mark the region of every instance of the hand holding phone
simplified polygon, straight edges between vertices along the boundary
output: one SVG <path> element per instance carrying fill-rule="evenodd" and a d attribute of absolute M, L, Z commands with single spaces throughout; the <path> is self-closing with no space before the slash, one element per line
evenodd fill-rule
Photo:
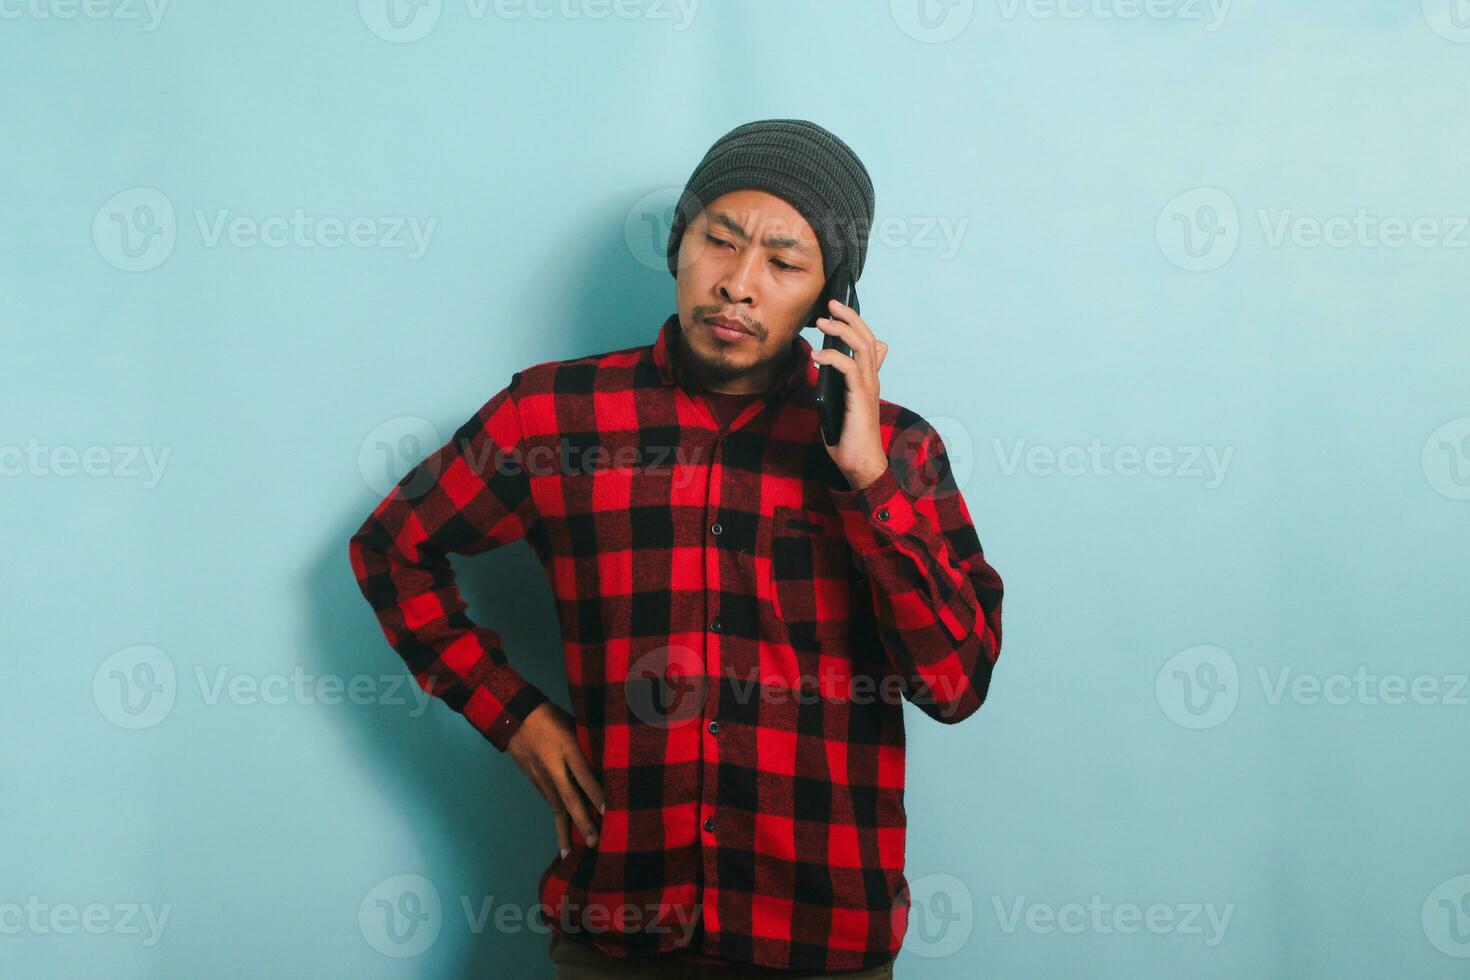
<path fill-rule="evenodd" d="M 822 364 L 819 370 L 815 393 L 815 401 L 819 416 L 823 438 L 827 445 L 835 445 L 840 439 L 846 404 L 846 383 L 842 372 L 829 364 Z M 827 282 L 818 305 L 816 317 L 830 316 L 829 300 L 835 298 L 856 312 L 860 312 L 853 281 L 848 274 L 846 265 L 839 265 Z M 852 349 L 835 334 L 826 333 L 822 349 L 835 349 L 848 356 L 852 356 Z M 808 326 L 816 326 L 815 316 Z"/>

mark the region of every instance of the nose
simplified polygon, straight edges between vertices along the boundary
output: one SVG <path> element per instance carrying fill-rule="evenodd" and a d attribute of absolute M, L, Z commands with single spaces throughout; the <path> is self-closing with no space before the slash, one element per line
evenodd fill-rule
<path fill-rule="evenodd" d="M 758 249 L 747 249 L 743 255 L 733 259 L 719 285 L 720 294 L 729 303 L 745 303 L 750 297 L 750 284 L 756 272 L 756 264 L 762 261 Z"/>

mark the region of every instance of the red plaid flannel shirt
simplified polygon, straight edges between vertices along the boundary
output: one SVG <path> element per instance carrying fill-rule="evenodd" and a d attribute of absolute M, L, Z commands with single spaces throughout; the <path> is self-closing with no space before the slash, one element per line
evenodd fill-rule
<path fill-rule="evenodd" d="M 865 969 L 896 956 L 907 926 L 904 700 L 943 723 L 956 723 L 980 708 L 1001 646 L 1002 580 L 987 562 L 936 429 L 905 407 L 880 399 L 880 426 L 890 466 L 865 489 L 852 490 L 823 447 L 812 396 L 818 368 L 800 334 L 778 382 L 722 430 L 680 366 L 679 320 L 673 315 L 652 344 L 525 368 L 381 501 L 349 542 L 352 569 L 387 638 L 424 690 L 459 711 L 501 752 L 527 715 L 548 698 L 511 665 L 497 632 L 469 619 L 447 556 L 472 555 L 525 538 L 539 557 L 556 600 L 576 736 L 607 797 L 597 845 L 590 848 L 574 823 L 568 856 L 555 851 L 538 884 L 540 922 L 617 956 L 673 952 L 809 973 Z"/>

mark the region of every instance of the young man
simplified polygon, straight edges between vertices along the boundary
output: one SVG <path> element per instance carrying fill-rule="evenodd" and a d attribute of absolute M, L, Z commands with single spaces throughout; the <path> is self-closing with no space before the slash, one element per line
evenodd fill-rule
<path fill-rule="evenodd" d="M 552 929 L 551 954 L 561 977 L 768 976 L 889 977 L 906 928 L 903 701 L 944 723 L 959 722 L 982 705 L 1001 644 L 1002 581 L 986 559 L 936 430 L 915 412 L 879 397 L 878 372 L 889 347 L 850 306 L 819 303 L 833 268 L 861 275 L 875 200 L 867 171 L 845 142 L 810 121 L 768 120 L 741 125 L 714 143 L 682 193 L 667 248 L 678 304 L 652 344 L 526 367 L 397 485 L 350 540 L 351 566 L 387 637 L 424 689 L 460 712 L 523 771 L 551 805 L 560 848 L 540 877 L 538 919 Z M 496 631 L 469 620 L 447 556 L 476 554 L 523 538 L 536 550 L 557 601 L 573 713 L 569 716 L 511 666 Z M 819 369 L 830 363 L 845 379 L 846 414 L 838 443 L 823 440 L 812 395 Z M 816 312 L 818 328 L 847 342 L 854 353 L 815 350 L 798 333 Z"/>

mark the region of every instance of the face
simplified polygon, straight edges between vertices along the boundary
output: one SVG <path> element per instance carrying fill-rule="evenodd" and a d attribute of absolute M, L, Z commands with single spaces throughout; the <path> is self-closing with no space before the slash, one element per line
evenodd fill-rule
<path fill-rule="evenodd" d="M 788 201 L 764 191 L 744 189 L 717 197 L 687 226 L 679 247 L 676 294 L 684 354 L 695 376 L 710 389 L 732 393 L 765 391 L 787 359 L 790 343 L 809 318 L 826 282 L 818 239 L 808 222 Z M 740 329 L 726 330 L 710 321 L 713 317 L 733 321 Z"/>

